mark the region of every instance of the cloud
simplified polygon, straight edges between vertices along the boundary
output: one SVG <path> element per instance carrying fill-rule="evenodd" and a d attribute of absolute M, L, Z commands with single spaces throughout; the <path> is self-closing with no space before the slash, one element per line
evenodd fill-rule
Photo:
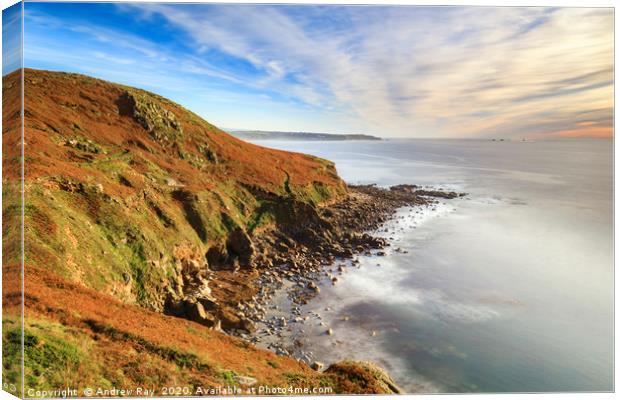
<path fill-rule="evenodd" d="M 122 58 L 113 56 L 100 51 L 95 51 L 91 53 L 95 57 L 101 60 L 103 60 L 117 64 L 125 64 L 123 65 L 135 64 L 135 60 L 134 59 Z"/>
<path fill-rule="evenodd" d="M 308 114 L 301 126 L 289 126 L 288 130 L 310 130 L 333 122 L 330 131 L 358 131 L 389 136 L 452 137 L 521 136 L 592 130 L 594 125 L 584 125 L 583 110 L 596 110 L 596 131 L 611 127 L 613 76 L 613 11 L 609 9 L 570 8 L 319 6 L 136 4 L 118 4 L 117 10 L 143 24 L 162 27 L 178 45 L 171 48 L 137 30 L 130 33 L 97 25 L 80 23 L 69 29 L 122 52 L 91 48 L 120 70 L 129 78 L 132 72 L 126 69 L 132 56 L 150 76 L 164 75 L 162 85 L 170 81 L 170 73 L 196 90 L 244 93 L 254 98 L 269 98 L 272 106 L 278 102 Z M 265 108 L 275 122 L 285 117 Z"/>
<path fill-rule="evenodd" d="M 516 134 L 519 126 L 530 126 L 531 118 L 542 110 L 551 111 L 563 124 L 589 100 L 608 106 L 611 102 L 613 37 L 611 9 L 490 8 L 352 7 L 280 7 L 240 5 L 206 7 L 202 9 L 190 6 L 139 5 L 140 10 L 149 15 L 157 14 L 185 31 L 196 45 L 203 49 L 215 49 L 245 59 L 272 78 L 261 81 L 313 105 L 340 109 L 351 117 L 363 120 L 369 130 L 396 135 L 445 136 L 475 136 Z"/>

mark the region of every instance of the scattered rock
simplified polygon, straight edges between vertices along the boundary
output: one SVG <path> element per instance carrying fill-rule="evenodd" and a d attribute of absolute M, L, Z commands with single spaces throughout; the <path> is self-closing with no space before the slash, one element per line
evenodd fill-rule
<path fill-rule="evenodd" d="M 243 386 L 252 386 L 256 384 L 258 380 L 252 377 L 239 375 L 234 375 L 234 380 L 239 384 Z"/>
<path fill-rule="evenodd" d="M 316 283 L 312 281 L 308 284 L 308 288 L 315 292 L 315 293 L 319 293 L 320 291 L 320 289 Z"/>

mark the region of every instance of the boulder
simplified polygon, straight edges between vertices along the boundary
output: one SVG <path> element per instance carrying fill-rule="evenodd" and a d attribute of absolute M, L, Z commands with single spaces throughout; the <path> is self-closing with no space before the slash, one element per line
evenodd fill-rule
<path fill-rule="evenodd" d="M 158 103 L 153 101 L 147 96 L 139 91 L 127 90 L 116 101 L 119 110 L 119 114 L 130 116 L 146 130 L 151 134 L 152 138 L 160 142 L 168 144 L 173 142 L 183 134 L 183 130 L 175 114 L 168 110 Z"/>
<path fill-rule="evenodd" d="M 187 317 L 191 320 L 195 322 L 199 323 L 208 327 L 216 327 L 217 320 L 211 313 L 207 313 L 203 305 L 199 302 L 185 302 L 185 312 Z"/>
<path fill-rule="evenodd" d="M 221 327 L 225 330 L 233 330 L 231 329 L 242 330 L 251 333 L 255 331 L 256 329 L 255 325 L 249 319 L 242 318 L 228 310 L 224 309 L 220 309 L 218 313 L 219 318 L 221 322 Z"/>
<path fill-rule="evenodd" d="M 187 313 L 188 317 L 192 320 L 198 322 L 203 319 L 206 319 L 207 317 L 206 311 L 201 303 L 197 302 L 188 302 L 186 305 Z"/>
<path fill-rule="evenodd" d="M 239 385 L 246 386 L 252 386 L 256 384 L 257 383 L 257 379 L 252 377 L 239 375 L 234 375 L 234 379 Z"/>
<path fill-rule="evenodd" d="M 317 293 L 321 292 L 320 291 L 320 288 L 316 284 L 315 282 L 311 282 L 308 284 L 308 288 Z"/>
<path fill-rule="evenodd" d="M 311 364 L 311 367 L 313 370 L 320 371 L 324 368 L 324 364 L 320 362 L 316 361 Z"/>

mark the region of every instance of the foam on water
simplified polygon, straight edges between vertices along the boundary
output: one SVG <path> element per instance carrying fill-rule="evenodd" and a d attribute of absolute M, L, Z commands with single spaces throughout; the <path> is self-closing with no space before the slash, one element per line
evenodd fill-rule
<path fill-rule="evenodd" d="M 385 368 L 407 391 L 439 392 L 572 391 L 606 391 L 613 390 L 613 145 L 607 140 L 539 141 L 527 144 L 458 140 L 395 140 L 369 143 L 284 143 L 275 147 L 309 153 L 334 161 L 341 176 L 349 183 L 440 185 L 450 190 L 471 193 L 464 199 L 443 202 L 433 210 L 400 210 L 381 235 L 393 238 L 385 256 L 360 257 L 360 269 L 350 266 L 334 287 L 326 281 L 319 296 L 303 309 L 314 313 L 306 324 L 294 324 L 311 359 L 328 363 L 350 358 L 374 361 Z M 327 327 L 333 328 L 333 336 L 324 335 Z"/>

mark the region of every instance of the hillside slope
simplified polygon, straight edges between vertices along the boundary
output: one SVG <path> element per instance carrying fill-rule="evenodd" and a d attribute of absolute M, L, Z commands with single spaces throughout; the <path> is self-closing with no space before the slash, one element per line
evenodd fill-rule
<path fill-rule="evenodd" d="M 25 70 L 26 210 L 26 259 L 66 278 L 77 281 L 127 302 L 140 304 L 159 311 L 163 308 L 167 291 L 182 291 L 182 268 L 206 269 L 204 255 L 212 248 L 213 259 L 229 263 L 254 261 L 240 254 L 246 237 L 277 222 L 279 216 L 286 217 L 300 204 L 315 205 L 336 199 L 347 191 L 331 162 L 307 155 L 290 153 L 256 146 L 232 137 L 176 104 L 154 94 L 74 74 Z M 292 210 L 281 210 L 281 204 L 288 204 Z M 260 254 L 252 257 L 260 263 Z"/>
<path fill-rule="evenodd" d="M 250 343 L 224 334 L 194 322 L 168 316 L 124 303 L 76 283 L 69 282 L 43 269 L 28 264 L 25 275 L 26 292 L 25 304 L 24 341 L 25 397 L 63 397 L 62 393 L 52 391 L 67 388 L 74 390 L 66 397 L 84 397 L 85 390 L 94 390 L 87 396 L 108 397 L 119 395 L 95 391 L 117 389 L 133 390 L 132 396 L 140 395 L 135 388 L 154 391 L 141 393 L 150 396 L 182 396 L 225 394 L 217 391 L 235 387 L 245 395 L 250 388 L 268 388 L 274 394 L 393 393 L 397 388 L 390 378 L 374 366 L 363 363 L 342 362 L 322 373 L 314 371 L 301 362 L 256 348 Z M 14 290 L 19 287 L 19 268 L 3 267 L 3 379 L 10 391 L 10 383 L 19 383 L 21 350 L 20 293 Z M 20 395 L 19 384 L 13 394 Z"/>
<path fill-rule="evenodd" d="M 152 93 L 80 75 L 26 69 L 25 74 L 24 146 L 25 344 L 26 388 L 49 389 L 67 384 L 74 387 L 142 385 L 156 389 L 168 384 L 192 387 L 247 383 L 246 375 L 264 384 L 310 387 L 327 386 L 338 392 L 392 392 L 391 380 L 369 366 L 348 364 L 321 374 L 299 362 L 258 349 L 248 343 L 224 334 L 221 330 L 252 330 L 247 321 L 235 314 L 234 306 L 253 297 L 259 288 L 251 283 L 273 264 L 256 240 L 263 232 L 283 229 L 294 232 L 299 223 L 324 223 L 317 210 L 348 195 L 331 162 L 311 156 L 263 148 L 232 137 L 182 107 Z M 20 123 L 18 102 L 9 102 L 4 106 L 3 242 L 4 378 L 15 383 L 19 376 L 20 314 Z M 19 71 L 3 77 L 3 99 L 19 99 Z"/>

